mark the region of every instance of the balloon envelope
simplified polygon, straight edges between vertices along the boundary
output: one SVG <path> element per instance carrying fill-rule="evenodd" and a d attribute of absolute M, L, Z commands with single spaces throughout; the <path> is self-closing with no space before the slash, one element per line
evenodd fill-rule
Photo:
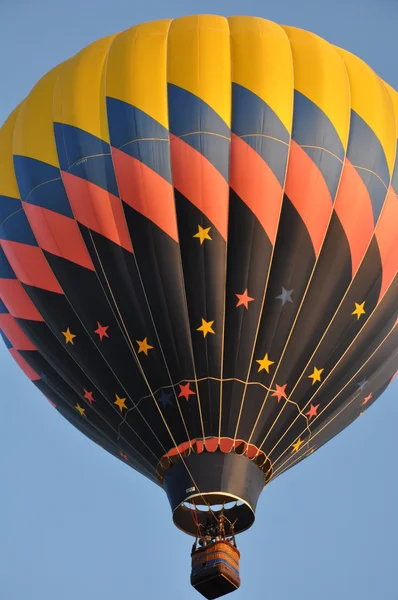
<path fill-rule="evenodd" d="M 212 503 L 236 500 L 237 532 L 250 526 L 259 493 L 265 484 L 319 448 L 367 410 L 389 384 L 397 370 L 398 168 L 396 164 L 398 97 L 363 61 L 313 34 L 252 17 L 192 16 L 143 24 L 95 42 L 45 75 L 0 129 L 0 329 L 8 350 L 21 368 L 66 419 L 101 446 L 167 490 L 177 525 L 193 535 L 197 528 L 181 504 L 188 499 Z"/>

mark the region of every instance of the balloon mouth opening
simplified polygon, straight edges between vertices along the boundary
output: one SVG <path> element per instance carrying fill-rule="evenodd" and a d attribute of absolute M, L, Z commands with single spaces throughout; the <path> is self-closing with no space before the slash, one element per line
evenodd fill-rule
<path fill-rule="evenodd" d="M 252 460 L 245 455 L 234 452 L 224 453 L 219 449 L 213 452 L 191 453 L 174 463 L 166 470 L 163 485 L 171 506 L 174 524 L 181 530 L 190 535 L 197 537 L 199 532 L 208 528 L 222 514 L 231 523 L 235 534 L 245 531 L 254 523 L 257 502 L 266 482 L 264 471 Z"/>
<path fill-rule="evenodd" d="M 244 500 L 234 495 L 215 491 L 216 492 L 196 493 L 189 496 L 178 506 L 173 510 L 173 521 L 177 528 L 190 535 L 196 536 L 223 515 L 229 523 L 234 524 L 235 532 L 240 533 L 250 528 L 253 524 L 255 520 L 255 514 L 253 508 Z"/>

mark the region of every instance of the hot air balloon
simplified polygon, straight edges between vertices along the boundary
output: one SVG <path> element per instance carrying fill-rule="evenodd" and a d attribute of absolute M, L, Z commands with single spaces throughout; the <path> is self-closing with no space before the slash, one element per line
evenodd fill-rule
<path fill-rule="evenodd" d="M 398 366 L 398 168 L 397 164 L 398 94 L 360 59 L 309 32 L 256 18 L 200 15 L 145 23 L 95 42 L 45 75 L 0 129 L 0 325 L 3 338 L 13 358 L 60 414 L 96 443 L 165 490 L 176 526 L 193 537 L 191 583 L 207 598 L 216 598 L 239 587 L 239 553 L 234 536 L 253 525 L 257 501 L 264 486 L 325 444 L 369 408 L 391 382 Z"/>

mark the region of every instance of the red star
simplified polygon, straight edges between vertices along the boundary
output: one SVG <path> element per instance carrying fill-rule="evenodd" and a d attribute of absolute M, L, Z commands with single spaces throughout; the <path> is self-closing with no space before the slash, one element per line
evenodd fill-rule
<path fill-rule="evenodd" d="M 304 414 L 310 419 L 315 416 L 317 415 L 317 411 L 320 405 L 321 404 L 319 404 L 315 406 L 314 407 L 311 403 L 310 408 L 310 410 L 306 413 Z"/>
<path fill-rule="evenodd" d="M 372 393 L 369 394 L 369 395 L 365 397 L 363 402 L 362 405 L 368 404 L 367 403 L 372 397 Z"/>
<path fill-rule="evenodd" d="M 120 451 L 120 455 L 124 460 L 128 462 L 129 458 L 128 460 L 128 456 Z"/>
<path fill-rule="evenodd" d="M 244 294 L 234 294 L 237 296 L 238 300 L 236 307 L 238 307 L 242 305 L 248 310 L 248 303 L 254 300 L 255 299 L 249 296 L 248 295 L 248 291 L 247 289 L 242 293 Z"/>
<path fill-rule="evenodd" d="M 103 326 L 98 322 L 97 321 L 98 329 L 94 331 L 99 335 L 100 339 L 100 341 L 102 341 L 104 337 L 109 338 L 109 336 L 107 333 L 107 328 L 108 330 L 109 326 Z"/>
<path fill-rule="evenodd" d="M 276 389 L 274 393 L 271 395 L 277 397 L 277 399 L 278 403 L 279 403 L 282 397 L 286 399 L 287 398 L 285 390 L 287 385 L 287 384 L 282 385 L 284 386 L 280 386 L 276 384 Z"/>
<path fill-rule="evenodd" d="M 93 397 L 93 392 L 90 392 L 83 388 L 84 392 L 84 398 L 85 398 L 89 401 L 90 405 L 91 405 L 96 402 L 94 398 Z"/>
<path fill-rule="evenodd" d="M 187 384 L 183 385 L 179 384 L 180 389 L 180 393 L 179 393 L 178 397 L 183 397 L 188 401 L 190 395 L 195 395 L 195 392 L 191 390 L 190 389 L 190 383 L 188 382 Z"/>

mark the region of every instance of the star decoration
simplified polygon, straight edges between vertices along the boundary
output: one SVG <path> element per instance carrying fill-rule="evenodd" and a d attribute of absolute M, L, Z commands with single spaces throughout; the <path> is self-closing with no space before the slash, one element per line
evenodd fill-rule
<path fill-rule="evenodd" d="M 158 403 L 159 402 L 164 406 L 168 405 L 172 405 L 172 399 L 171 401 L 172 396 L 170 393 L 166 393 L 163 389 L 158 399 Z"/>
<path fill-rule="evenodd" d="M 212 326 L 214 322 L 214 320 L 209 322 L 205 321 L 206 320 L 202 318 L 202 324 L 198 329 L 197 327 L 197 331 L 202 331 L 205 339 L 208 333 L 213 334 L 215 334 L 215 332 L 212 328 Z"/>
<path fill-rule="evenodd" d="M 113 403 L 118 406 L 121 413 L 123 412 L 123 409 L 126 409 L 127 411 L 127 407 L 125 403 L 126 399 L 127 398 L 120 398 L 117 393 L 116 395 L 115 393 L 116 401 Z"/>
<path fill-rule="evenodd" d="M 86 416 L 85 413 L 85 409 L 78 404 L 76 404 L 75 408 L 79 413 L 82 416 Z"/>
<path fill-rule="evenodd" d="M 148 350 L 153 349 L 153 347 L 152 346 L 148 344 L 147 339 L 145 336 L 144 340 L 140 341 L 136 341 L 138 345 L 138 354 L 142 352 L 144 352 L 145 355 L 148 356 Z"/>
<path fill-rule="evenodd" d="M 303 442 L 300 437 L 292 446 L 293 449 L 292 452 L 297 452 L 301 446 L 304 442 Z"/>
<path fill-rule="evenodd" d="M 362 405 L 364 405 L 368 403 L 371 399 L 372 397 L 372 393 L 369 394 L 369 395 L 365 397 L 363 402 Z"/>
<path fill-rule="evenodd" d="M 319 404 L 315 406 L 314 407 L 311 403 L 310 408 L 310 410 L 304 414 L 310 419 L 315 416 L 317 415 L 317 411 L 320 405 L 321 404 Z"/>
<path fill-rule="evenodd" d="M 248 291 L 247 289 L 241 294 L 235 294 L 238 299 L 238 304 L 237 302 L 236 307 L 243 306 L 248 310 L 248 303 L 254 300 L 255 299 L 249 296 L 248 295 Z"/>
<path fill-rule="evenodd" d="M 190 395 L 195 395 L 195 392 L 190 389 L 190 382 L 186 383 L 188 384 L 183 385 L 179 384 L 180 390 L 178 397 L 183 397 L 188 401 Z"/>
<path fill-rule="evenodd" d="M 307 377 L 311 379 L 312 379 L 312 385 L 314 385 L 317 381 L 321 382 L 321 375 L 324 370 L 323 368 L 321 369 L 317 369 L 315 366 L 312 374 Z"/>
<path fill-rule="evenodd" d="M 362 381 L 357 384 L 358 386 L 358 390 L 362 391 L 365 386 L 367 385 L 368 381 L 365 377 Z"/>
<path fill-rule="evenodd" d="M 71 343 L 73 346 L 74 344 L 74 338 L 77 337 L 76 335 L 71 333 L 69 326 L 66 331 L 62 331 L 63 336 L 64 334 L 66 344 Z"/>
<path fill-rule="evenodd" d="M 98 321 L 97 323 L 98 327 L 95 331 L 96 334 L 99 336 L 101 343 L 104 337 L 109 338 L 107 331 L 109 327 L 110 326 L 102 326 Z"/>
<path fill-rule="evenodd" d="M 274 364 L 274 361 L 269 360 L 268 354 L 267 352 L 262 360 L 256 360 L 256 362 L 260 365 L 258 371 L 259 373 L 261 370 L 265 370 L 268 374 L 270 365 Z"/>
<path fill-rule="evenodd" d="M 128 462 L 129 458 L 128 460 L 128 456 L 120 451 L 120 453 L 119 453 L 121 458 L 122 458 L 126 461 Z"/>
<path fill-rule="evenodd" d="M 199 224 L 198 227 L 198 231 L 193 237 L 195 238 L 199 238 L 201 246 L 203 244 L 204 240 L 212 240 L 212 239 L 209 234 L 211 227 L 206 228 L 202 228 Z"/>
<path fill-rule="evenodd" d="M 281 398 L 283 398 L 287 399 L 287 398 L 285 390 L 287 386 L 287 384 L 285 384 L 282 386 L 280 386 L 276 384 L 276 389 L 272 395 L 273 397 L 277 397 L 278 404 L 280 402 Z"/>
<path fill-rule="evenodd" d="M 286 302 L 293 303 L 293 301 L 291 297 L 291 295 L 294 291 L 294 289 L 288 290 L 286 290 L 282 285 L 282 291 L 280 295 L 275 298 L 278 299 L 282 301 L 282 303 L 283 307 L 286 303 Z"/>
<path fill-rule="evenodd" d="M 84 398 L 87 399 L 90 404 L 90 405 L 96 402 L 94 398 L 93 397 L 93 392 L 90 392 L 83 388 L 84 392 Z"/>
<path fill-rule="evenodd" d="M 359 304 L 355 302 L 355 309 L 352 313 L 352 315 L 356 315 L 358 320 L 360 319 L 361 315 L 365 314 L 364 305 L 365 307 L 365 302 L 363 302 L 360 304 Z"/>

